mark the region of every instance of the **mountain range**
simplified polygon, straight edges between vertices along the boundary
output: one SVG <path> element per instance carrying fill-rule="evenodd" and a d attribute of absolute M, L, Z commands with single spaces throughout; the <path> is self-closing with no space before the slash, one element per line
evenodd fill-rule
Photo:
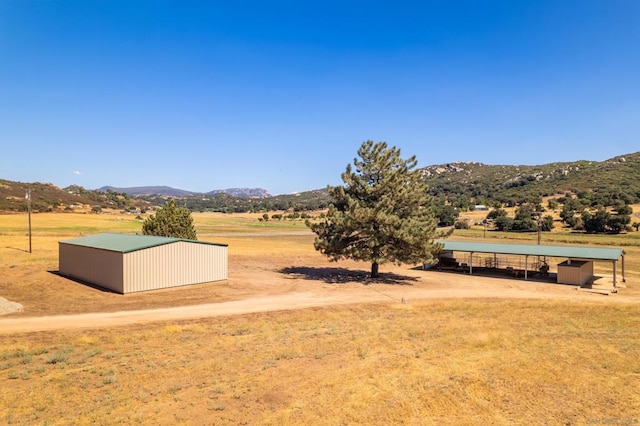
<path fill-rule="evenodd" d="M 595 204 L 603 198 L 631 203 L 640 202 L 640 152 L 618 156 L 604 161 L 591 161 L 559 162 L 536 165 L 490 165 L 474 162 L 458 162 L 428 166 L 420 169 L 428 186 L 431 195 L 458 208 L 464 209 L 475 204 L 515 204 L 548 196 L 561 197 L 568 193 L 590 193 Z M 74 205 L 99 205 L 104 208 L 129 208 L 133 206 L 163 205 L 167 198 L 180 198 L 182 203 L 194 211 L 218 211 L 231 212 L 280 210 L 293 209 L 299 211 L 328 207 L 330 200 L 327 189 L 318 189 L 295 194 L 271 196 L 266 189 L 258 188 L 234 188 L 200 193 L 163 186 L 153 186 L 121 188 L 106 186 L 92 191 L 76 185 L 61 189 L 50 183 L 22 183 L 0 179 L 0 211 L 24 211 L 28 208 L 25 196 L 26 189 L 31 188 L 33 207 L 41 211 L 67 209 Z"/>
<path fill-rule="evenodd" d="M 152 186 L 130 187 L 122 187 L 104 186 L 96 190 L 100 192 L 106 192 L 111 191 L 121 193 L 125 193 L 130 196 L 142 196 L 161 195 L 175 197 L 181 197 L 197 195 L 206 195 L 227 194 L 238 197 L 253 197 L 264 198 L 272 196 L 267 190 L 262 188 L 233 188 L 213 190 L 205 193 L 194 192 L 175 188 L 167 186 Z"/>

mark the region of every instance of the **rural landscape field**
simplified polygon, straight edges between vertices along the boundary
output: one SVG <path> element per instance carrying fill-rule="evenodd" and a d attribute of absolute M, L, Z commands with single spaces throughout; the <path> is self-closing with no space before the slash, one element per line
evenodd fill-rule
<path fill-rule="evenodd" d="M 140 233 L 141 221 L 124 214 L 41 213 L 33 215 L 32 253 L 27 253 L 26 214 L 0 215 L 0 296 L 23 305 L 24 311 L 0 317 L 0 423 L 7 424 L 554 424 L 638 424 L 640 420 L 640 348 L 637 343 L 640 265 L 640 232 L 617 235 L 584 235 L 558 230 L 544 235 L 544 243 L 598 245 L 624 248 L 626 255 L 626 281 L 618 293 L 606 295 L 542 281 L 421 270 L 417 265 L 383 265 L 378 281 L 366 277 L 369 265 L 350 261 L 332 263 L 313 249 L 313 236 L 301 220 L 261 221 L 258 214 L 193 214 L 199 239 L 229 244 L 229 279 L 225 281 L 128 295 L 114 294 L 57 276 L 58 241 L 99 232 Z M 456 230 L 450 239 L 535 243 L 535 235 L 486 232 L 479 225 L 467 230 Z M 599 263 L 595 272 L 607 286 L 612 272 L 609 264 Z M 30 331 L 28 320 L 41 319 L 38 331 Z M 125 314 L 144 309 L 144 315 Z M 195 304 L 207 308 L 189 311 Z"/>
<path fill-rule="evenodd" d="M 0 239 L 0 425 L 82 425 L 525 426 L 640 425 L 640 24 L 640 1 L 223 1 L 147 1 L 0 0 Z"/>

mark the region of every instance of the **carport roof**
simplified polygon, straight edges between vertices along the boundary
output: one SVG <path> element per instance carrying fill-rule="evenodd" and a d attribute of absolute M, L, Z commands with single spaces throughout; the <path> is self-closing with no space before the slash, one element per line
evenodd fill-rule
<path fill-rule="evenodd" d="M 222 244 L 193 240 L 177 238 L 155 236 L 143 235 L 136 235 L 112 233 L 102 233 L 68 240 L 60 241 L 60 243 L 75 245 L 118 252 L 127 253 L 168 244 L 182 241 L 187 242 L 223 246 L 227 244 Z"/>
<path fill-rule="evenodd" d="M 566 258 L 575 259 L 598 260 L 608 260 L 617 261 L 624 253 L 622 249 L 612 248 L 581 247 L 573 246 L 539 245 L 506 244 L 452 241 L 437 241 L 443 245 L 443 250 L 464 252 L 521 255 L 528 255 Z"/>

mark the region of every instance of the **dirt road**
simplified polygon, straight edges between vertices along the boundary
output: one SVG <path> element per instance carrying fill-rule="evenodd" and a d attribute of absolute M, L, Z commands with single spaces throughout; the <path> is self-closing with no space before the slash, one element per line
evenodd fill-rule
<path fill-rule="evenodd" d="M 0 319 L 0 335 L 29 332 L 110 327 L 158 321 L 184 320 L 272 311 L 278 311 L 337 305 L 371 303 L 407 304 L 424 303 L 436 299 L 461 298 L 497 298 L 564 300 L 604 303 L 640 303 L 640 299 L 619 293 L 609 296 L 579 291 L 574 287 L 529 281 L 520 281 L 478 276 L 432 272 L 414 271 L 414 277 L 404 277 L 408 282 L 365 283 L 346 280 L 341 284 L 310 285 L 306 279 L 295 275 L 287 289 L 279 287 L 278 294 L 259 296 L 254 295 L 244 299 L 194 305 L 108 312 L 99 312 L 63 315 L 32 316 L 16 316 Z"/>

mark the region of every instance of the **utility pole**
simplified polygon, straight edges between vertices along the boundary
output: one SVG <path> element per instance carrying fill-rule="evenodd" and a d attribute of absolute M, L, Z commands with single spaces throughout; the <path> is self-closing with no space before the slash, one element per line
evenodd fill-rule
<path fill-rule="evenodd" d="M 26 194 L 28 210 L 28 227 L 29 249 L 29 253 L 32 253 L 32 237 L 31 216 L 31 192 L 29 187 Z"/>
<path fill-rule="evenodd" d="M 485 219 L 483 222 L 484 228 L 484 232 L 483 236 L 486 240 L 486 235 L 487 227 L 491 224 L 493 224 L 493 219 Z"/>

